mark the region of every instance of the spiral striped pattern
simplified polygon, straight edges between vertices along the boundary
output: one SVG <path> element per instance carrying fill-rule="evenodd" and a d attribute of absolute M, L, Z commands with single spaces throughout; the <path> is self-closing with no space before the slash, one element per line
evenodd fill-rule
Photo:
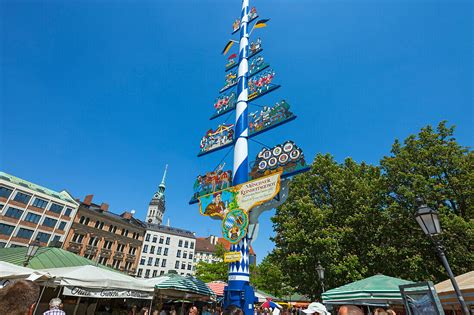
<path fill-rule="evenodd" d="M 240 32 L 239 63 L 238 70 L 237 93 L 235 133 L 233 177 L 233 185 L 237 185 L 248 181 L 248 104 L 248 83 L 249 69 L 248 65 L 249 37 L 248 31 L 249 11 L 249 0 L 243 0 L 242 5 Z M 245 315 L 253 314 L 253 292 L 251 298 L 246 297 L 244 301 L 241 300 L 241 294 L 235 294 L 239 292 L 243 293 L 249 286 L 249 240 L 246 235 L 238 244 L 231 246 L 231 251 L 237 251 L 241 253 L 241 260 L 238 262 L 230 263 L 229 267 L 228 286 L 229 291 L 225 294 L 231 295 L 225 298 L 225 304 L 230 304 L 239 306 L 243 310 Z"/>

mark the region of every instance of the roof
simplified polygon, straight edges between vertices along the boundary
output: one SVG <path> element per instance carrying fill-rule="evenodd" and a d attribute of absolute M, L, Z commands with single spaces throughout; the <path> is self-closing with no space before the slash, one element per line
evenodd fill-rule
<path fill-rule="evenodd" d="M 0 171 L 0 179 L 10 182 L 14 184 L 19 185 L 24 187 L 47 195 L 54 198 L 60 199 L 67 202 L 72 203 L 76 205 L 80 204 L 65 190 L 58 192 L 50 189 L 30 182 L 14 176 Z"/>
<path fill-rule="evenodd" d="M 94 204 L 96 203 L 91 203 L 90 205 L 84 204 L 86 203 L 81 203 L 79 210 L 82 211 L 92 211 L 99 215 L 102 215 L 109 218 L 114 220 L 123 221 L 124 224 L 132 224 L 139 228 L 143 229 L 144 227 L 141 221 L 133 217 L 130 218 L 132 219 L 128 219 L 120 215 L 107 210 L 107 211 L 102 210 L 100 205 Z"/>
<path fill-rule="evenodd" d="M 455 278 L 460 290 L 467 290 L 471 289 L 474 290 L 474 271 L 471 271 L 464 274 L 455 277 Z M 452 284 L 450 280 L 451 279 L 448 279 L 435 285 L 435 288 L 438 294 L 447 292 L 454 291 Z"/>
<path fill-rule="evenodd" d="M 26 267 L 34 269 L 42 269 L 66 267 L 96 265 L 96 262 L 62 249 L 53 247 L 40 247 L 35 256 L 31 259 Z M 28 247 L 15 247 L 13 248 L 0 248 L 0 260 L 6 262 L 23 267 Z M 97 266 L 105 269 L 114 270 L 105 266 L 98 264 Z"/>
<path fill-rule="evenodd" d="M 195 251 L 198 252 L 208 252 L 212 253 L 216 252 L 216 247 L 217 246 L 212 243 L 211 242 L 211 236 L 207 237 L 196 237 L 196 244 Z M 217 243 L 223 245 L 224 248 L 228 251 L 230 250 L 231 244 L 231 243 L 223 238 L 219 238 L 215 237 L 217 238 Z M 255 255 L 255 253 L 251 245 L 250 248 L 250 253 L 251 255 Z"/>
<path fill-rule="evenodd" d="M 224 289 L 227 285 L 227 283 L 222 281 L 214 281 L 206 283 L 209 288 L 218 296 L 224 296 Z"/>
<path fill-rule="evenodd" d="M 323 303 L 337 304 L 342 303 L 357 304 L 357 302 L 371 303 L 382 302 L 386 303 L 391 302 L 401 302 L 401 294 L 399 288 L 400 285 L 411 284 L 414 282 L 379 274 L 357 281 L 353 282 L 331 290 L 327 291 L 322 295 Z"/>
<path fill-rule="evenodd" d="M 194 232 L 190 231 L 165 225 L 161 225 L 149 223 L 142 222 L 142 225 L 148 230 L 165 233 L 165 234 L 169 234 L 181 236 L 195 239 L 195 235 Z"/>

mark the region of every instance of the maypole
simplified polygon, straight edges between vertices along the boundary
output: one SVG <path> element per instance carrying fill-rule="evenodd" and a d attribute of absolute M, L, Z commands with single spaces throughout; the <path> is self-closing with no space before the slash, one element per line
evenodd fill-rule
<path fill-rule="evenodd" d="M 225 254 L 224 261 L 229 263 L 228 285 L 224 292 L 224 306 L 234 305 L 242 309 L 245 315 L 253 315 L 255 298 L 254 291 L 250 284 L 249 268 L 250 264 L 250 244 L 256 239 L 258 231 L 258 220 L 261 213 L 276 207 L 285 201 L 288 194 L 289 177 L 309 169 L 301 149 L 292 141 L 288 140 L 273 147 L 266 146 L 259 151 L 249 170 L 248 139 L 293 120 L 297 117 L 290 111 L 290 105 L 283 99 L 273 105 L 260 106 L 261 110 L 249 112 L 247 104 L 276 90 L 281 86 L 273 83 L 275 73 L 261 55 L 262 50 L 260 37 L 249 44 L 249 37 L 255 29 L 266 27 L 268 19 L 262 19 L 255 22 L 249 32 L 249 24 L 259 17 L 254 7 L 249 10 L 249 0 L 242 0 L 241 18 L 234 21 L 232 35 L 240 31 L 240 40 L 229 40 L 223 51 L 224 56 L 229 52 L 234 43 L 239 43 L 238 54 L 231 54 L 225 67 L 225 85 L 219 91 L 220 95 L 214 104 L 215 113 L 211 116 L 211 120 L 235 110 L 235 124 L 221 124 L 215 129 L 209 129 L 201 139 L 199 157 L 232 146 L 234 150 L 233 171 L 224 169 L 225 163 L 206 173 L 198 176 L 194 184 L 194 193 L 189 204 L 199 202 L 200 214 L 222 221 L 222 237 L 231 243 L 230 252 Z"/>

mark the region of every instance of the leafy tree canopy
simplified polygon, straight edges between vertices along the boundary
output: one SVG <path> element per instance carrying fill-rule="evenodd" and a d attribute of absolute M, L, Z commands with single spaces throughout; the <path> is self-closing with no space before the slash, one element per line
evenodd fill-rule
<path fill-rule="evenodd" d="M 438 260 L 433 246 L 422 232 L 414 219 L 415 206 L 414 201 L 417 196 L 423 197 L 430 206 L 439 210 L 443 233 L 442 241 L 446 248 L 449 261 L 455 274 L 460 274 L 472 270 L 474 263 L 474 253 L 471 249 L 474 242 L 473 193 L 474 182 L 473 161 L 473 152 L 457 143 L 454 137 L 454 128 L 441 121 L 436 130 L 429 126 L 422 129 L 419 134 L 410 136 L 402 143 L 396 140 L 389 155 L 382 158 L 379 166 L 356 162 L 350 158 L 341 163 L 336 162 L 331 155 L 316 155 L 310 171 L 292 179 L 288 200 L 278 208 L 272 220 L 276 234 L 274 238 L 276 246 L 272 254 L 279 262 L 282 274 L 288 277 L 289 284 L 299 292 L 314 297 L 320 296 L 321 288 L 316 269 L 319 260 L 325 268 L 325 288 L 332 288 L 379 273 L 411 280 L 431 280 L 436 282 L 447 278 L 445 271 Z"/>

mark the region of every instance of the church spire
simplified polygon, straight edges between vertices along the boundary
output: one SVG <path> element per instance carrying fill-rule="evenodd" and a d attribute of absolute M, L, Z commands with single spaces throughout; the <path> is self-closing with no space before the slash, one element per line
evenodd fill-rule
<path fill-rule="evenodd" d="M 162 180 L 159 186 L 161 189 L 161 187 L 165 188 L 165 182 L 167 173 L 168 165 L 169 164 L 166 164 L 164 173 L 162 179 Z"/>
<path fill-rule="evenodd" d="M 165 210 L 165 190 L 166 188 L 165 183 L 167 172 L 168 165 L 166 165 L 162 180 L 158 187 L 158 188 L 149 204 L 149 206 L 146 221 L 149 223 L 162 224 L 163 217 Z"/>

